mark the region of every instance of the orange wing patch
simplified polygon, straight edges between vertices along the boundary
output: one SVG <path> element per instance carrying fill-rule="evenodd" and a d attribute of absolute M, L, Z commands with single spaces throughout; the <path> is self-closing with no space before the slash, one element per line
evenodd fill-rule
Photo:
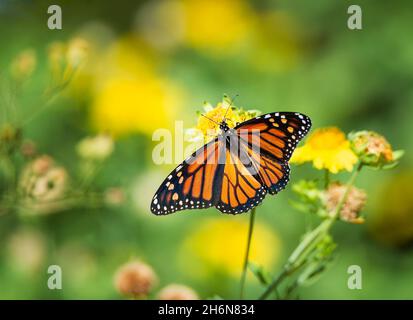
<path fill-rule="evenodd" d="M 219 157 L 224 151 L 224 142 L 217 139 L 200 149 L 187 160 L 180 165 L 169 175 L 153 198 L 151 206 L 151 211 L 156 214 L 168 214 L 180 210 L 196 208 L 205 208 L 214 205 L 214 185 L 219 177 L 217 177 L 217 171 L 219 167 Z"/>
<path fill-rule="evenodd" d="M 217 208 L 223 212 L 226 213 L 238 214 L 249 210 L 260 202 L 265 197 L 266 189 L 262 184 L 258 175 L 254 174 L 253 170 L 247 168 L 247 166 L 241 161 L 239 157 L 226 150 L 226 163 L 224 168 L 222 185 L 219 204 L 217 204 Z M 245 150 L 240 151 L 245 153 Z"/>
<path fill-rule="evenodd" d="M 269 157 L 264 154 L 259 155 L 253 150 L 248 146 L 246 146 L 248 154 L 252 160 L 253 163 L 261 179 L 272 195 L 273 194 L 277 193 L 284 188 L 287 183 L 289 179 L 289 167 L 287 163 L 280 163 Z"/>

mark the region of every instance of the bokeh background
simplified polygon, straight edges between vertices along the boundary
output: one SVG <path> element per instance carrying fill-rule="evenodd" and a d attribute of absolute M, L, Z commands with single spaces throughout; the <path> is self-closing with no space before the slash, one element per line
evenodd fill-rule
<path fill-rule="evenodd" d="M 0 5 L 0 72 L 1 80 L 0 121 L 2 134 L 18 129 L 22 137 L 23 154 L 12 159 L 16 172 L 23 172 L 30 161 L 46 154 L 46 166 L 57 168 L 56 181 L 98 197 L 52 207 L 8 208 L 5 200 L 1 202 L 0 227 L 0 298 L 5 299 L 91 299 L 122 298 L 113 283 L 116 270 L 129 260 L 140 259 L 152 267 L 160 280 L 153 292 L 170 283 L 180 283 L 190 286 L 203 298 L 219 295 L 224 298 L 238 298 L 241 263 L 245 247 L 248 215 L 226 216 L 213 209 L 187 211 L 164 217 L 153 216 L 149 210 L 149 200 L 173 165 L 155 165 L 152 160 L 152 132 L 158 128 L 174 129 L 174 120 L 183 120 L 186 128 L 193 127 L 205 100 L 214 104 L 221 100 L 223 94 L 239 94 L 236 105 L 263 111 L 300 111 L 312 117 L 314 128 L 335 125 L 346 131 L 366 129 L 377 131 L 387 137 L 395 149 L 405 149 L 406 154 L 398 168 L 391 171 L 363 171 L 356 185 L 367 190 L 366 223 L 358 226 L 342 223 L 335 224 L 333 235 L 338 245 L 335 262 L 316 284 L 300 290 L 301 299 L 413 299 L 413 197 L 411 185 L 413 179 L 411 126 L 413 113 L 413 41 L 413 7 L 410 1 L 303 1 L 240 0 L 84 1 L 52 1 L 63 8 L 63 30 L 48 30 L 47 25 L 49 1 L 23 1 L 1 0 Z M 258 209 L 254 243 L 253 261 L 263 265 L 275 275 L 312 220 L 288 204 L 293 195 L 289 187 L 275 197 L 268 197 Z M 113 149 L 82 189 L 81 179 L 90 149 L 103 147 L 92 143 L 79 148 L 79 141 L 99 133 L 110 134 L 114 139 L 102 142 L 104 150 Z M 347 7 L 352 4 L 362 5 L 364 30 L 352 31 L 347 28 Z M 52 264 L 61 265 L 63 273 L 63 290 L 48 290 L 47 267 Z M 361 265 L 363 272 L 363 290 L 347 289 L 347 266 Z M 292 180 L 323 176 L 306 165 L 292 168 Z M 9 186 L 6 163 L 0 177 L 1 196 L 6 199 Z M 263 289 L 251 276 L 248 280 L 248 297 L 255 298 Z M 17 185 L 24 189 L 24 179 L 17 174 Z"/>

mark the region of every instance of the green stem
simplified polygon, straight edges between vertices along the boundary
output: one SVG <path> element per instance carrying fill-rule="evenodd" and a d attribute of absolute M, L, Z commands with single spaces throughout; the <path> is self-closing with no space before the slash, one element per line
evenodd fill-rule
<path fill-rule="evenodd" d="M 242 273 L 241 278 L 240 295 L 240 299 L 243 299 L 244 295 L 244 291 L 246 278 L 249 256 L 251 243 L 254 224 L 255 218 L 256 208 L 251 209 L 250 217 L 249 226 L 247 244 Z"/>
<path fill-rule="evenodd" d="M 325 169 L 324 182 L 324 188 L 327 189 L 330 183 L 330 173 L 328 169 Z"/>
<path fill-rule="evenodd" d="M 341 210 L 358 175 L 362 168 L 362 164 L 360 163 L 348 181 L 346 189 L 335 210 L 333 215 L 320 223 L 316 228 L 306 235 L 293 252 L 288 259 L 286 264 L 285 264 L 282 272 L 273 281 L 259 298 L 261 300 L 266 299 L 282 282 L 286 277 L 292 274 L 304 264 L 308 256 L 328 232 L 333 224 L 339 216 Z"/>

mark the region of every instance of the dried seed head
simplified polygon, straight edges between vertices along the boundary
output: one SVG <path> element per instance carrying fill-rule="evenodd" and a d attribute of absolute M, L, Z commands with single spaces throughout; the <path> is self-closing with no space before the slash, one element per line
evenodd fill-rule
<path fill-rule="evenodd" d="M 126 264 L 120 267 L 116 273 L 114 281 L 115 286 L 119 293 L 127 297 L 142 298 L 146 297 L 150 292 L 153 287 L 157 282 L 157 278 L 152 268 L 148 265 L 140 261 L 135 261 Z"/>
<path fill-rule="evenodd" d="M 171 284 L 161 289 L 161 290 L 158 294 L 159 301 L 160 300 L 198 300 L 199 298 L 197 294 L 194 290 L 187 286 L 178 284 Z"/>
<path fill-rule="evenodd" d="M 341 220 L 356 224 L 363 223 L 364 219 L 360 217 L 360 212 L 363 208 L 365 204 L 366 200 L 366 193 L 362 190 L 352 186 L 343 205 L 339 214 Z M 335 211 L 337 207 L 345 193 L 347 186 L 336 183 L 332 183 L 329 187 L 325 192 L 324 200 L 327 211 L 332 215 Z"/>

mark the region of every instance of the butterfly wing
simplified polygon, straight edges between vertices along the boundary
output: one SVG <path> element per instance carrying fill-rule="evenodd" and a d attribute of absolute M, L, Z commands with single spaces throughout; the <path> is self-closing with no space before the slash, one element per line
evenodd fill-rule
<path fill-rule="evenodd" d="M 213 206 L 216 202 L 216 199 L 220 192 L 225 151 L 225 146 L 222 138 L 217 138 L 196 151 L 187 159 L 170 173 L 161 185 L 152 200 L 151 205 L 151 212 L 157 215 L 164 215 L 185 209 L 206 208 Z"/>
<path fill-rule="evenodd" d="M 240 124 L 234 128 L 240 138 L 240 145 L 244 147 L 258 173 L 261 180 L 271 194 L 275 194 L 284 189 L 289 180 L 289 168 L 288 161 L 299 141 L 307 134 L 311 127 L 311 121 L 309 117 L 301 113 L 285 112 L 277 112 L 263 115 Z"/>
<path fill-rule="evenodd" d="M 248 211 L 262 202 L 267 192 L 267 190 L 254 166 L 252 161 L 243 148 L 239 148 L 236 152 L 232 147 L 227 144 L 226 147 L 226 157 L 222 180 L 222 185 L 219 197 L 216 205 L 217 209 L 224 213 L 235 214 L 239 214 Z M 230 145 L 239 145 L 239 138 L 233 135 Z"/>
<path fill-rule="evenodd" d="M 311 128 L 311 118 L 299 113 L 285 112 L 278 112 L 264 115 L 244 122 L 235 127 L 236 135 L 222 135 L 201 148 L 169 174 L 152 199 L 151 210 L 154 214 L 161 215 L 169 214 L 179 210 L 210 207 L 214 205 L 223 213 L 237 214 L 248 211 L 262 202 L 267 192 L 275 194 L 285 187 L 289 179 L 289 169 L 288 162 L 297 144 Z M 237 145 L 236 149 L 230 146 Z"/>

